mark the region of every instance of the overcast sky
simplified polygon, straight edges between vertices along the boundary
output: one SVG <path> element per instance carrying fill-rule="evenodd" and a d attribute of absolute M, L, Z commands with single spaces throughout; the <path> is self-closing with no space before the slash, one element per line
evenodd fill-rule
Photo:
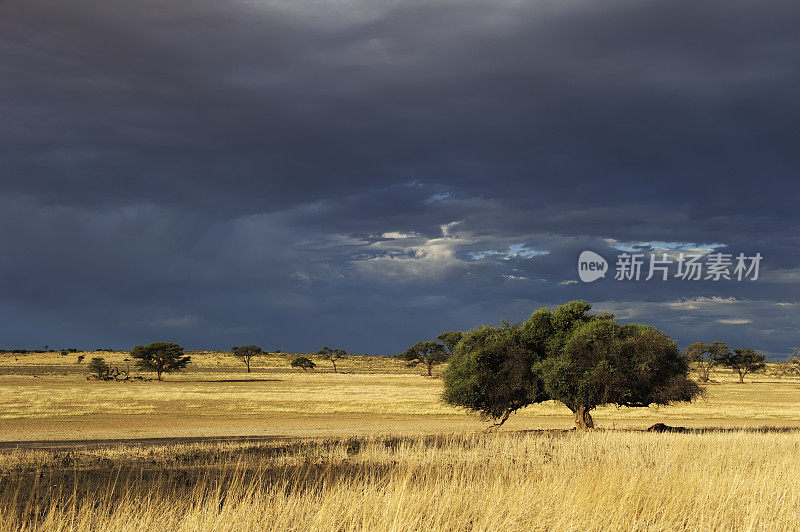
<path fill-rule="evenodd" d="M 397 0 L 1 0 L 0 16 L 0 347 L 122 347 L 159 340 L 176 341 L 188 348 L 221 348 L 252 343 L 298 353 L 329 345 L 360 353 L 394 353 L 443 331 L 524 318 L 534 309 L 580 298 L 623 319 L 653 323 L 680 342 L 721 340 L 784 357 L 800 342 L 800 8 L 796 1 Z M 612 275 L 589 284 L 578 281 L 577 256 L 591 249 L 613 262 L 622 250 L 762 254 L 758 281 L 615 281 Z"/>

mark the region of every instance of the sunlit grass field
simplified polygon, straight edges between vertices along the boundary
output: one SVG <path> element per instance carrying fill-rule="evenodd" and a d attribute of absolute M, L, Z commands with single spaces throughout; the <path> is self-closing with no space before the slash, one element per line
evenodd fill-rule
<path fill-rule="evenodd" d="M 2 529 L 127 531 L 132 530 L 703 530 L 795 530 L 800 519 L 800 435 L 796 431 L 780 433 L 718 432 L 688 434 L 606 431 L 564 433 L 485 433 L 424 437 L 289 441 L 266 443 L 175 445 L 152 448 L 127 447 L 80 451 L 17 451 L 0 455 Z"/>
<path fill-rule="evenodd" d="M 81 353 L 86 358 L 78 365 L 76 353 L 64 356 L 57 354 L 0 355 L 0 422 L 4 428 L 0 440 L 18 440 L 201 436 L 205 435 L 344 436 L 352 434 L 418 434 L 463 429 L 478 430 L 485 425 L 472 414 L 440 403 L 441 379 L 422 376 L 422 368 L 408 368 L 403 362 L 387 357 L 354 356 L 338 362 L 339 373 L 333 373 L 330 363 L 317 359 L 317 369 L 306 372 L 288 367 L 293 355 L 272 355 L 258 359 L 249 374 L 238 360 L 223 353 L 195 352 L 189 371 L 168 375 L 162 383 L 155 380 L 123 382 L 87 380 L 86 364 L 94 356 L 103 356 L 111 365 L 125 369 L 127 353 Z M 657 408 L 600 408 L 594 415 L 599 428 L 641 428 L 657 422 L 695 427 L 710 426 L 722 427 L 800 426 L 800 379 L 780 374 L 778 365 L 761 374 L 748 376 L 746 384 L 738 384 L 733 374 L 723 369 L 714 372 L 705 397 L 695 403 Z M 510 430 L 545 428 L 571 428 L 574 418 L 562 404 L 550 402 L 526 408 L 513 416 L 507 424 Z"/>

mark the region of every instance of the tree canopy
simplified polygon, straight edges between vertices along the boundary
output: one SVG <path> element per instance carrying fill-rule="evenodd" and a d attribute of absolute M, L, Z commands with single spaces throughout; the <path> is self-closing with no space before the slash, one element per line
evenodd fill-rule
<path fill-rule="evenodd" d="M 483 326 L 467 332 L 455 351 L 445 372 L 445 402 L 470 409 L 501 424 L 515 411 L 531 404 L 551 399 L 560 401 L 573 411 L 578 428 L 592 428 L 593 422 L 590 412 L 598 406 L 610 404 L 635 407 L 692 400 L 702 391 L 688 376 L 688 361 L 668 336 L 645 324 L 619 325 L 611 314 L 590 315 L 591 306 L 586 301 L 572 301 L 553 310 L 546 308 L 539 309 L 521 324 L 505 324 L 499 327 Z"/>
<path fill-rule="evenodd" d="M 719 341 L 714 341 L 710 344 L 699 342 L 695 342 L 691 344 L 686 348 L 685 353 L 690 363 L 694 363 L 698 377 L 701 382 L 708 382 L 710 379 L 710 373 L 711 369 L 720 363 L 719 361 L 722 356 L 729 351 L 727 343 Z"/>
<path fill-rule="evenodd" d="M 255 345 L 247 345 L 245 346 L 235 346 L 231 348 L 232 355 L 238 358 L 245 363 L 248 374 L 251 370 L 251 360 L 257 356 L 260 356 L 266 354 L 261 348 Z"/>
<path fill-rule="evenodd" d="M 448 356 L 444 345 L 436 341 L 422 341 L 414 345 L 401 354 L 400 358 L 407 361 L 409 366 L 415 366 L 422 363 L 426 368 L 428 377 L 432 375 L 432 369 L 434 365 L 440 364 L 446 361 Z"/>
<path fill-rule="evenodd" d="M 291 362 L 291 367 L 296 368 L 301 368 L 304 372 L 309 369 L 313 369 L 317 365 L 312 361 L 306 357 L 299 356 L 294 358 Z"/>
<path fill-rule="evenodd" d="M 620 325 L 610 318 L 602 318 L 586 322 L 575 328 L 560 352 L 553 354 L 535 366 L 535 371 L 541 376 L 548 396 L 563 403 L 575 414 L 576 424 L 581 428 L 590 428 L 594 426 L 590 412 L 598 406 L 611 404 L 619 406 L 642 407 L 654 404 L 664 405 L 679 401 L 690 401 L 701 392 L 697 384 L 687 378 L 688 362 L 668 336 L 652 327 L 638 324 Z"/>
<path fill-rule="evenodd" d="M 750 348 L 735 348 L 732 353 L 725 344 L 721 344 L 725 347 L 720 349 L 712 355 L 714 359 L 718 364 L 731 368 L 739 376 L 739 383 L 743 383 L 746 374 L 761 371 L 765 366 L 765 355 L 760 354 Z"/>
<path fill-rule="evenodd" d="M 537 355 L 523 339 L 520 328 L 505 326 L 499 327 L 483 326 L 467 332 L 457 347 L 443 375 L 445 390 L 443 398 L 446 403 L 467 408 L 479 413 L 484 419 L 494 419 L 497 425 L 502 424 L 512 413 L 521 408 L 546 399 L 541 382 L 532 371 L 533 364 L 537 359 Z"/>
<path fill-rule="evenodd" d="M 330 361 L 332 364 L 334 373 L 337 373 L 336 361 L 342 359 L 346 358 L 348 355 L 347 351 L 343 349 L 332 349 L 326 346 L 320 349 L 316 354 L 326 360 Z"/>
<path fill-rule="evenodd" d="M 449 331 L 441 333 L 437 336 L 437 340 L 443 345 L 447 356 L 449 357 L 454 352 L 457 345 L 463 337 L 463 332 L 459 331 Z"/>
<path fill-rule="evenodd" d="M 136 362 L 137 367 L 157 373 L 158 380 L 162 380 L 162 374 L 184 370 L 191 360 L 191 357 L 185 355 L 182 347 L 175 343 L 159 342 L 155 342 L 147 345 L 137 345 L 131 350 L 130 355 Z"/>

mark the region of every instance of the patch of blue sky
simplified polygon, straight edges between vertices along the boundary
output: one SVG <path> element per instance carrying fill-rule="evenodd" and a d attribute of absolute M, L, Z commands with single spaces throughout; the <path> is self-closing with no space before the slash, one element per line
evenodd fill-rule
<path fill-rule="evenodd" d="M 517 244 L 509 247 L 507 255 L 514 256 L 529 258 L 532 258 L 539 255 L 544 255 L 549 254 L 549 250 L 538 250 L 525 246 L 521 244 Z"/>
<path fill-rule="evenodd" d="M 468 252 L 467 255 L 471 260 L 480 260 L 488 258 L 498 258 L 506 260 L 512 258 L 532 258 L 541 255 L 545 255 L 551 252 L 548 250 L 539 250 L 528 247 L 522 244 L 510 245 L 507 250 L 503 251 L 491 250 L 487 250 Z"/>
<path fill-rule="evenodd" d="M 620 242 L 613 240 L 607 240 L 616 249 L 627 252 L 638 252 L 644 249 L 661 249 L 677 251 L 685 251 L 713 249 L 721 248 L 727 245 L 723 243 L 703 243 L 683 242 L 649 241 L 627 242 Z"/>

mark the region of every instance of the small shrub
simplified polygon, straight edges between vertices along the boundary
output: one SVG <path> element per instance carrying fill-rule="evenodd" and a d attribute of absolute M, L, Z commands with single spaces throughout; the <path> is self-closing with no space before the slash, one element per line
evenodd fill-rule
<path fill-rule="evenodd" d="M 90 372 L 94 375 L 100 380 L 104 380 L 108 377 L 111 370 L 110 366 L 106 363 L 103 357 L 93 357 L 89 363 L 88 368 Z"/>

